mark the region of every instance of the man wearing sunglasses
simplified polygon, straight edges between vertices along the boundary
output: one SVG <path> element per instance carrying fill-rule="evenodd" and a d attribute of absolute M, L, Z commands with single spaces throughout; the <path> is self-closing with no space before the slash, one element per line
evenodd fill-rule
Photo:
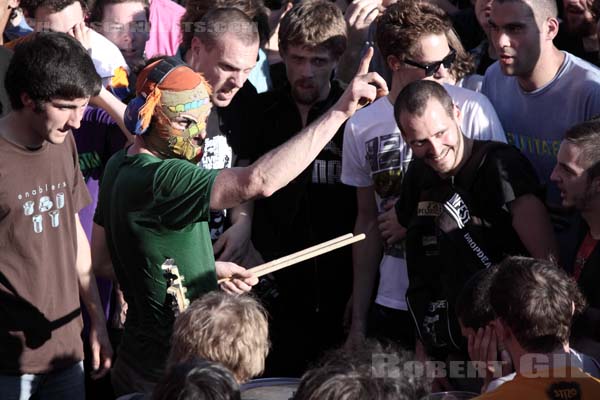
<path fill-rule="evenodd" d="M 451 71 L 456 52 L 447 44 L 446 33 L 452 26 L 432 13 L 430 8 L 411 2 L 407 4 L 395 4 L 388 7 L 378 22 L 377 41 L 380 51 L 392 72 L 392 81 L 390 94 L 357 113 L 345 126 L 341 181 L 357 188 L 358 209 L 354 232 L 366 232 L 367 239 L 356 245 L 353 258 L 354 278 L 352 319 L 350 333 L 346 343 L 350 346 L 360 343 L 366 335 L 396 340 L 408 348 L 414 346 L 413 332 L 405 298 L 408 281 L 403 245 L 397 232 L 390 230 L 385 222 L 381 224 L 381 237 L 377 231 L 379 214 L 391 207 L 398 196 L 403 173 L 412 157 L 410 150 L 402 138 L 393 116 L 393 105 L 401 89 L 411 82 L 426 79 L 442 83 L 454 81 Z M 504 132 L 492 106 L 482 94 L 450 85 L 445 85 L 462 114 L 462 130 L 473 138 L 505 141 Z M 377 291 L 374 304 L 370 303 L 375 287 Z M 380 278 L 378 286 L 375 280 L 379 269 Z"/>
<path fill-rule="evenodd" d="M 574 256 L 577 239 L 571 228 L 573 219 L 561 206 L 561 196 L 557 186 L 549 181 L 564 133 L 575 124 L 585 121 L 600 113 L 600 73 L 597 68 L 570 53 L 557 49 L 553 42 L 558 32 L 557 6 L 554 0 L 499 0 L 493 2 L 489 19 L 491 30 L 490 38 L 500 59 L 486 71 L 482 89 L 497 110 L 501 121 L 506 129 L 508 142 L 518 147 L 533 164 L 542 182 L 547 185 L 546 202 L 552 213 L 555 230 L 559 237 L 562 264 L 570 265 Z"/>

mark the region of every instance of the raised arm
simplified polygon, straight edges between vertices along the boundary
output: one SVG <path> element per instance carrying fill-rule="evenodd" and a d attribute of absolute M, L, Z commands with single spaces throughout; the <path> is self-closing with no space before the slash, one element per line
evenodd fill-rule
<path fill-rule="evenodd" d="M 285 143 L 263 156 L 249 167 L 226 169 L 220 172 L 215 181 L 211 194 L 210 206 L 214 209 L 231 208 L 245 201 L 258 197 L 267 197 L 287 184 L 306 168 L 333 137 L 344 121 L 352 115 L 366 101 L 370 102 L 383 95 L 387 95 L 387 86 L 384 80 L 376 73 L 368 73 L 368 66 L 373 53 L 371 48 L 362 60 L 358 73 L 335 105 L 324 115 Z"/>

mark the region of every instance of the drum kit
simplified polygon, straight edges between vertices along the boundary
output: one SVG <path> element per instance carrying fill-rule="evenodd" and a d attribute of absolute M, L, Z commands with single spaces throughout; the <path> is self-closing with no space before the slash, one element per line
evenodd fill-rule
<path fill-rule="evenodd" d="M 262 378 L 260 379 L 255 379 L 243 385 L 241 389 L 242 393 L 241 398 L 244 400 L 292 400 L 301 380 L 297 378 Z"/>

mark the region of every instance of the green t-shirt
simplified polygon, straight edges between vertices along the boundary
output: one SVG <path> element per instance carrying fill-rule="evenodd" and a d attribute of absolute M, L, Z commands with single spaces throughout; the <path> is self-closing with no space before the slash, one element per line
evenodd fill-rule
<path fill-rule="evenodd" d="M 95 222 L 104 227 L 114 269 L 128 305 L 127 317 L 119 355 L 146 379 L 156 380 L 160 378 L 168 352 L 174 317 L 169 296 L 166 295 L 167 281 L 161 267 L 166 258 L 173 258 L 184 280 L 184 285 L 187 289 L 187 297 L 190 301 L 217 287 L 213 253 L 208 226 L 210 194 L 215 179 L 219 171 L 202 169 L 187 161 L 176 159 L 163 160 L 148 154 L 127 155 L 125 150 L 121 150 L 108 161 L 101 184 Z"/>

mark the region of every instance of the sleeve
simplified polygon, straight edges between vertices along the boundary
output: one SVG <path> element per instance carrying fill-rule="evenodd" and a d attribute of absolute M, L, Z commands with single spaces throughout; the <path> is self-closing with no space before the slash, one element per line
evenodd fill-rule
<path fill-rule="evenodd" d="M 543 188 L 533 167 L 529 160 L 517 149 L 511 146 L 500 148 L 489 152 L 483 167 L 483 174 L 480 179 L 484 179 L 486 185 L 492 185 L 496 190 L 490 192 L 490 199 L 492 199 L 497 207 L 502 208 L 519 197 L 528 194 L 533 194 L 539 197 L 543 197 Z"/>
<path fill-rule="evenodd" d="M 354 132 L 355 126 L 351 118 L 351 120 L 347 122 L 344 129 L 341 180 L 344 184 L 357 187 L 367 187 L 373 185 L 370 169 L 366 162 L 365 155 L 358 149 L 358 141 Z"/>
<path fill-rule="evenodd" d="M 220 170 L 211 170 L 200 168 L 188 161 L 176 159 L 168 159 L 157 169 L 154 179 L 153 188 L 157 214 L 160 215 L 161 222 L 172 229 L 179 229 L 196 222 L 208 221 L 210 214 L 210 196 L 215 179 Z"/>
<path fill-rule="evenodd" d="M 73 202 L 73 211 L 78 212 L 92 202 L 92 200 L 84 180 L 80 167 L 79 160 L 73 135 L 68 135 L 67 144 L 70 148 L 73 160 L 74 169 L 72 179 L 71 193 Z"/>
<path fill-rule="evenodd" d="M 467 102 L 461 111 L 463 112 L 463 127 L 464 133 L 472 139 L 483 140 L 490 140 L 507 143 L 505 132 L 494 108 L 488 98 L 484 94 L 479 94 L 472 100 Z"/>

